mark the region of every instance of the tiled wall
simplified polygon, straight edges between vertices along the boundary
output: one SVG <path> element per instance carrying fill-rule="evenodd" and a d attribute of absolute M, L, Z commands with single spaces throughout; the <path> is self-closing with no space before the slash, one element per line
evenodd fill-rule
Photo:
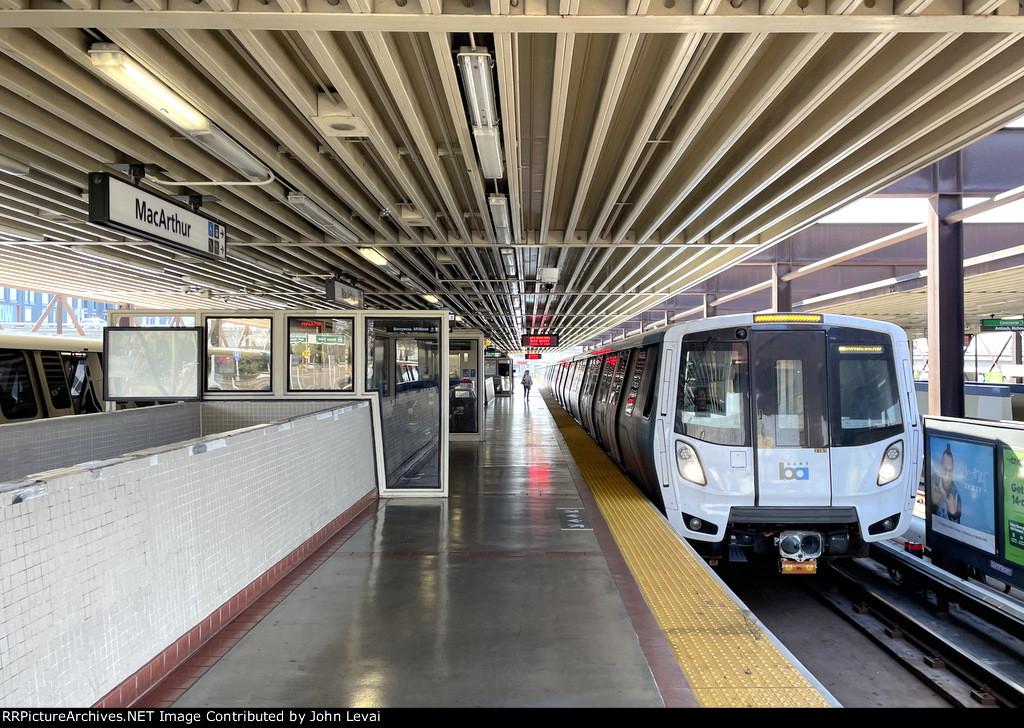
<path fill-rule="evenodd" d="M 204 436 L 265 423 L 281 421 L 323 409 L 332 403 L 323 401 L 269 400 L 265 401 L 204 401 L 201 405 L 202 435 Z M 342 405 L 346 401 L 337 401 L 336 405 Z"/>
<path fill-rule="evenodd" d="M 284 423 L 252 428 L 124 458 L 93 469 L 73 468 L 51 473 L 37 486 L 44 494 L 16 503 L 5 497 L 0 504 L 0 706 L 88 706 L 95 703 L 303 543 L 375 488 L 370 407 L 363 402 L 351 403 Z"/>
<path fill-rule="evenodd" d="M 0 425 L 0 483 L 18 480 L 30 474 L 96 460 L 115 458 L 140 449 L 150 448 L 200 437 L 199 404 L 183 403 L 93 414 L 44 419 Z"/>

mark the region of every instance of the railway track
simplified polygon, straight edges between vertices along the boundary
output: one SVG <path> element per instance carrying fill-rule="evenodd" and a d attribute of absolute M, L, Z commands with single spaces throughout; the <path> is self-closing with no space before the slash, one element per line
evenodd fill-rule
<path fill-rule="evenodd" d="M 956 579 L 944 579 L 915 568 L 915 564 L 897 559 L 894 554 L 879 554 L 886 563 L 867 559 L 840 562 L 826 577 L 808 585 L 820 598 L 948 703 L 960 707 L 1024 707 L 1024 622 L 1017 617 L 1015 607 L 995 591 L 974 588 Z"/>

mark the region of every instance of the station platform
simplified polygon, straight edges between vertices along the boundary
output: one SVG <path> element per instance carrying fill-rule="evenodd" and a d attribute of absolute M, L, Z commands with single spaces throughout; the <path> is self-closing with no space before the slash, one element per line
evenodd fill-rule
<path fill-rule="evenodd" d="M 453 443 L 449 499 L 382 499 L 364 511 L 150 693 L 137 707 L 361 707 L 825 707 L 836 704 L 734 598 L 558 404 L 535 391 L 528 402 L 521 396 L 496 398 L 487 408 L 486 439 L 480 443 Z"/>

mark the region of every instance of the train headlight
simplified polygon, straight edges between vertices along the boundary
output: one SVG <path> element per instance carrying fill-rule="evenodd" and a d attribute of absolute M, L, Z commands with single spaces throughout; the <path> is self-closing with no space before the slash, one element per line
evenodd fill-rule
<path fill-rule="evenodd" d="M 901 440 L 887 446 L 878 470 L 877 483 L 880 486 L 885 485 L 897 479 L 902 472 L 903 462 L 903 448 Z"/>
<path fill-rule="evenodd" d="M 684 479 L 690 482 L 701 485 L 706 485 L 706 479 L 704 471 L 699 459 L 693 448 L 681 441 L 676 441 L 676 451 L 677 467 L 680 474 Z"/>

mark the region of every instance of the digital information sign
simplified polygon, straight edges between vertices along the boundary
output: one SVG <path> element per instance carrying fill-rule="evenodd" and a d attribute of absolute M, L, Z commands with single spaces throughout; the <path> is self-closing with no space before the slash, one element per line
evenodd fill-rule
<path fill-rule="evenodd" d="M 552 334 L 550 335 L 522 335 L 522 346 L 525 348 L 546 348 L 558 346 L 558 334 Z"/>

